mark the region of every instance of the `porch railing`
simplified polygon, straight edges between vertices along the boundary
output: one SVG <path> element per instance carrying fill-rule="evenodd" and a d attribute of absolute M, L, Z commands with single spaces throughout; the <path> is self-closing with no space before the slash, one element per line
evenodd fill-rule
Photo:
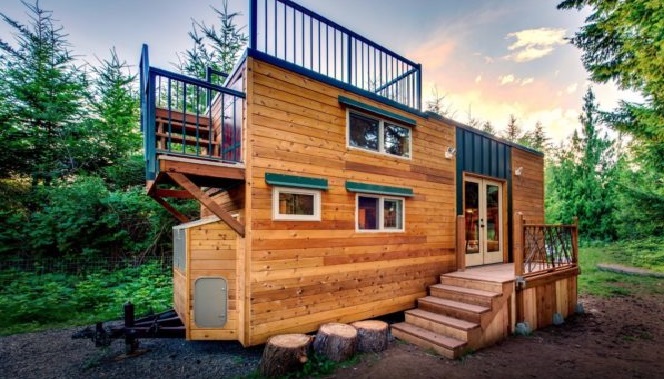
<path fill-rule="evenodd" d="M 421 65 L 411 61 L 289 0 L 250 0 L 249 15 L 249 47 L 254 50 L 363 90 L 368 91 L 416 110 L 422 110 L 422 72 Z"/>
<path fill-rule="evenodd" d="M 242 162 L 241 140 L 242 136 L 242 118 L 244 93 L 205 81 L 149 66 L 148 45 L 143 45 L 140 66 L 141 129 L 143 134 L 147 180 L 154 180 L 157 172 L 157 154 L 165 154 L 235 163 Z"/>
<path fill-rule="evenodd" d="M 578 232 L 576 223 L 569 225 L 524 224 L 523 215 L 518 213 L 515 217 L 514 248 L 515 276 L 520 277 L 534 275 L 573 267 L 578 264 Z"/>

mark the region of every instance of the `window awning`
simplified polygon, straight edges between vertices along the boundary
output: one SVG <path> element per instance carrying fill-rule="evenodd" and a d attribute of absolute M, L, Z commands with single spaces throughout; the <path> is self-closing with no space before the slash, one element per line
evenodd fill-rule
<path fill-rule="evenodd" d="M 406 124 L 412 126 L 416 126 L 416 120 L 369 104 L 363 103 L 353 99 L 343 96 L 339 96 L 338 99 L 339 103 L 343 104 L 352 108 L 371 113 Z"/>
<path fill-rule="evenodd" d="M 380 185 L 363 183 L 350 181 L 346 181 L 346 190 L 352 192 L 376 194 L 397 196 L 408 197 L 413 197 L 414 193 L 412 188 L 403 187 L 399 187 Z"/>
<path fill-rule="evenodd" d="M 267 184 L 280 186 L 327 190 L 328 188 L 328 180 L 323 178 L 317 178 L 298 176 L 281 174 L 271 173 L 265 173 L 265 180 Z"/>

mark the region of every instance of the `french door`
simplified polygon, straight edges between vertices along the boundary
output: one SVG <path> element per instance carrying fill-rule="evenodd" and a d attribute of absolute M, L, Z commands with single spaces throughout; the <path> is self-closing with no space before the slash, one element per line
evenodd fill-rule
<path fill-rule="evenodd" d="M 466 266 L 472 266 L 503 262 L 504 233 L 503 228 L 503 208 L 502 183 L 480 178 L 466 177 L 464 181 L 464 209 L 466 236 L 465 249 L 465 259 Z"/>

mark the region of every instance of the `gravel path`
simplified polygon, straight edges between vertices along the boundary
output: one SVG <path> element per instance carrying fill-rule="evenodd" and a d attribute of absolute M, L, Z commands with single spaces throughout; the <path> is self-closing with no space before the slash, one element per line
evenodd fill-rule
<path fill-rule="evenodd" d="M 179 339 L 144 339 L 140 341 L 140 349 L 145 350 L 144 354 L 123 359 L 124 347 L 124 339 L 114 340 L 110 347 L 103 349 L 96 348 L 91 340 L 72 340 L 71 335 L 82 328 L 67 329 L 23 334 L 0 338 L 0 377 L 29 379 L 34 378 L 162 378 L 231 378 L 249 373 L 257 367 L 262 351 L 262 346 L 246 349 L 234 342 L 202 341 L 186 341 Z"/>

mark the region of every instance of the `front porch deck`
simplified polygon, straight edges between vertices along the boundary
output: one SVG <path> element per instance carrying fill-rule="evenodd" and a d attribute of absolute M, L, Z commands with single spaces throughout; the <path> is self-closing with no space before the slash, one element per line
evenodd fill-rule
<path fill-rule="evenodd" d="M 446 274 L 446 276 L 451 277 L 468 279 L 501 283 L 506 283 L 515 280 L 515 272 L 513 263 L 502 263 L 500 264 L 496 264 L 472 267 L 468 267 L 463 271 L 458 271 Z"/>

